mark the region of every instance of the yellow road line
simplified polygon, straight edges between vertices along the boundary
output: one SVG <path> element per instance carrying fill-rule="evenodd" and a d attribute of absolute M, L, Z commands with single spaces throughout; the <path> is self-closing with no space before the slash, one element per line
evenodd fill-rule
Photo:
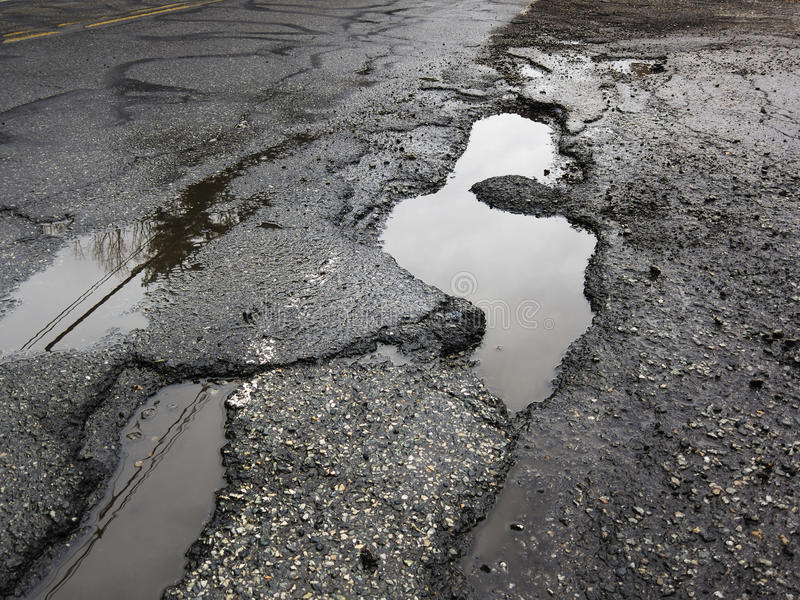
<path fill-rule="evenodd" d="M 86 25 L 85 28 L 91 28 L 109 24 L 127 21 L 149 16 L 167 13 L 221 1 L 222 0 L 209 0 L 204 2 L 186 3 L 179 3 L 179 5 L 169 8 L 153 10 L 152 11 L 118 18 L 110 19 Z"/>
<path fill-rule="evenodd" d="M 116 18 L 106 20 L 86 25 L 85 28 L 91 28 L 109 24 L 127 21 L 144 17 L 180 10 L 189 6 L 187 5 L 166 9 L 162 9 L 139 14 Z"/>
<path fill-rule="evenodd" d="M 190 1 L 178 2 L 157 7 L 150 7 L 138 10 L 126 16 L 108 19 L 93 23 L 83 26 L 87 29 L 109 24 L 127 21 L 149 16 L 162 14 L 210 4 L 222 1 L 223 0 L 202 0 L 193 2 Z M 62 32 L 58 31 L 51 31 L 31 33 L 34 30 L 19 30 L 21 31 L 10 32 L 2 34 L 3 38 L 3 44 L 50 36 Z M 57 27 L 61 28 L 81 23 L 81 21 L 60 23 Z M 0 0 L 0 2 L 4 2 L 8 0 Z"/>
<path fill-rule="evenodd" d="M 159 10 L 168 8 L 180 5 L 186 5 L 189 3 L 185 0 L 181 2 L 177 2 L 170 4 L 155 6 L 150 6 L 132 11 L 128 14 L 133 15 L 137 15 L 137 14 L 153 10 Z"/>
<path fill-rule="evenodd" d="M 21 41 L 53 35 L 60 32 L 54 31 L 50 31 L 48 32 L 43 32 L 31 34 L 19 37 L 12 38 L 3 40 L 4 44 L 12 43 Z"/>

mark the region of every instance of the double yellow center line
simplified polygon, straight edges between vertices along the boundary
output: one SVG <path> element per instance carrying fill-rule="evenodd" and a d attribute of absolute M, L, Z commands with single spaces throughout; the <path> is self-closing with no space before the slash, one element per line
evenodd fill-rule
<path fill-rule="evenodd" d="M 30 30 L 25 30 L 3 34 L 3 43 L 9 43 L 32 39 L 52 35 L 58 33 L 57 31 L 37 32 L 33 32 Z"/>
<path fill-rule="evenodd" d="M 154 7 L 146 7 L 121 16 L 109 17 L 99 21 L 82 25 L 85 30 L 102 26 L 182 10 L 215 3 L 223 0 L 186 0 L 186 1 Z M 45 31 L 21 30 L 2 34 L 2 44 L 12 43 L 54 35 L 62 32 L 64 27 L 80 24 L 82 21 L 74 21 L 59 24 L 56 30 Z"/>

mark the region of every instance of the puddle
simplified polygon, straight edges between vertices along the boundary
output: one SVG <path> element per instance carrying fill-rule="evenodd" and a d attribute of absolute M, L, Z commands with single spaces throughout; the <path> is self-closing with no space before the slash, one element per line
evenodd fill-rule
<path fill-rule="evenodd" d="M 246 169 L 260 163 L 289 155 L 297 148 L 316 138 L 308 134 L 297 134 L 266 150 L 246 157 L 236 165 L 187 187 L 174 204 L 156 212 L 150 220 L 124 228 L 113 228 L 78 238 L 61 249 L 50 266 L 22 283 L 2 304 L 11 304 L 12 309 L 0 318 L 0 356 L 20 351 L 44 351 L 85 348 L 114 333 L 124 333 L 147 326 L 147 319 L 137 308 L 148 288 L 177 268 L 200 268 L 186 261 L 199 247 L 224 234 L 268 203 L 268 195 L 258 194 L 246 200 L 237 200 L 227 192 L 229 183 Z M 72 221 L 64 220 L 43 226 L 43 234 L 56 235 L 65 231 Z M 264 227 L 277 228 L 278 224 L 264 223 Z"/>
<path fill-rule="evenodd" d="M 522 76 L 526 78 L 532 79 L 536 79 L 541 78 L 545 76 L 545 72 L 541 69 L 537 68 L 532 65 L 528 64 L 521 64 L 519 67 L 519 71 Z"/>
<path fill-rule="evenodd" d="M 61 220 L 54 221 L 47 223 L 41 223 L 41 227 L 42 233 L 48 236 L 56 236 L 62 233 L 73 223 L 73 219 L 63 219 Z"/>
<path fill-rule="evenodd" d="M 26 280 L 7 298 L 14 308 L 0 320 L 0 354 L 21 351 L 46 351 L 87 347 L 112 333 L 124 333 L 147 326 L 147 319 L 136 307 L 144 298 L 147 288 L 180 266 L 184 266 L 187 258 L 199 247 L 224 233 L 252 213 L 263 203 L 256 198 L 233 207 L 218 206 L 221 201 L 228 200 L 215 182 L 204 181 L 187 189 L 177 210 L 159 211 L 153 220 L 134 224 L 125 228 L 113 228 L 77 238 L 60 250 L 49 267 Z"/>
<path fill-rule="evenodd" d="M 583 293 L 584 274 L 596 240 L 590 233 L 573 229 L 564 218 L 537 218 L 493 210 L 478 201 L 468 190 L 472 184 L 491 176 L 514 174 L 535 178 L 546 185 L 559 175 L 551 127 L 514 115 L 498 115 L 475 123 L 466 150 L 444 188 L 434 195 L 413 198 L 400 203 L 392 213 L 382 238 L 384 249 L 415 276 L 450 293 L 467 298 L 483 309 L 487 316 L 487 330 L 482 344 L 473 355 L 480 361 L 476 371 L 513 412 L 520 410 L 530 403 L 544 400 L 551 393 L 551 381 L 566 349 L 591 323 L 592 313 Z M 527 498 L 533 491 L 507 485 L 500 494 L 489 516 L 474 530 L 474 544 L 460 565 L 475 591 L 475 598 L 492 598 L 496 572 L 506 572 L 510 587 L 526 580 L 520 574 L 532 565 L 519 564 L 523 555 L 522 541 L 543 532 L 522 532 L 523 525 L 515 521 L 523 516 L 530 517 L 535 509 Z M 521 460 L 513 468 L 534 472 L 542 466 Z"/>
<path fill-rule="evenodd" d="M 535 590 L 524 588 L 532 579 L 532 573 L 547 568 L 552 568 L 545 557 L 549 556 L 550 539 L 546 531 L 552 527 L 552 517 L 547 517 L 543 509 L 553 501 L 552 490 L 536 487 L 536 482 L 541 480 L 543 474 L 551 469 L 548 461 L 534 461 L 529 458 L 517 461 L 506 477 L 506 485 L 497 497 L 494 505 L 484 521 L 478 524 L 473 531 L 473 545 L 460 561 L 460 569 L 467 577 L 474 591 L 474 598 L 506 598 L 516 587 L 518 592 L 531 594 L 531 597 L 540 597 Z M 519 486 L 518 481 L 529 481 L 526 487 Z M 554 454 L 562 449 L 553 449 Z"/>
<path fill-rule="evenodd" d="M 214 508 L 214 492 L 224 486 L 221 448 L 224 443 L 224 398 L 235 388 L 234 384 L 180 384 L 164 388 L 143 406 L 122 433 L 124 457 L 102 501 L 91 513 L 83 534 L 73 542 L 66 555 L 54 564 L 50 575 L 28 596 L 29 600 L 108 600 L 152 600 L 161 596 L 164 589 L 182 576 L 186 550 L 196 540 Z"/>
<path fill-rule="evenodd" d="M 593 316 L 583 293 L 584 272 L 596 241 L 589 233 L 572 228 L 564 218 L 537 218 L 494 210 L 479 202 L 468 189 L 475 183 L 492 176 L 515 174 L 535 178 L 545 184 L 553 182 L 560 172 L 550 126 L 510 114 L 489 117 L 474 124 L 468 146 L 445 186 L 438 193 L 405 200 L 394 209 L 382 236 L 383 248 L 416 277 L 453 295 L 467 298 L 487 314 L 487 332 L 474 357 L 480 361 L 476 370 L 492 391 L 502 398 L 513 413 L 549 396 L 552 376 L 569 344 L 587 329 Z"/>
<path fill-rule="evenodd" d="M 10 296 L 15 308 L 0 320 L 0 352 L 25 351 L 40 351 L 73 346 L 83 346 L 99 339 L 112 330 L 124 333 L 147 324 L 146 317 L 130 309 L 144 298 L 143 271 L 136 268 L 146 252 L 136 229 L 115 229 L 79 238 L 60 250 L 49 268 L 30 277 Z"/>

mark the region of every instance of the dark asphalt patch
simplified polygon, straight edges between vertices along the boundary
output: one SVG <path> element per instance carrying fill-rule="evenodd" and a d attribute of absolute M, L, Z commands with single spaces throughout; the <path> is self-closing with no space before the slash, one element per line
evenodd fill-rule
<path fill-rule="evenodd" d="M 159 209 L 150 218 L 122 228 L 116 227 L 92 233 L 71 241 L 57 254 L 51 266 L 22 283 L 3 303 L 13 307 L 0 320 L 0 351 L 10 354 L 19 351 L 27 353 L 63 349 L 83 349 L 95 344 L 111 333 L 124 335 L 134 329 L 146 327 L 147 321 L 137 305 L 141 303 L 148 288 L 163 281 L 173 270 L 198 268 L 187 261 L 191 255 L 208 242 L 227 233 L 233 227 L 254 214 L 258 208 L 269 204 L 269 193 L 262 192 L 240 200 L 229 191 L 231 181 L 249 167 L 263 162 L 285 157 L 314 138 L 308 134 L 297 134 L 272 147 L 245 158 L 235 165 L 187 187 L 169 208 Z M 42 223 L 44 234 L 50 236 L 63 233 L 73 220 Z"/>

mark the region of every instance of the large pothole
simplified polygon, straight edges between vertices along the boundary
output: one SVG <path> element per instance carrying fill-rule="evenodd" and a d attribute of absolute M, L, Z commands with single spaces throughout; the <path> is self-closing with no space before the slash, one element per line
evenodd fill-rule
<path fill-rule="evenodd" d="M 553 190 L 561 173 L 551 127 L 513 114 L 502 114 L 478 121 L 473 127 L 467 148 L 444 187 L 433 195 L 413 198 L 400 203 L 391 215 L 382 238 L 384 249 L 415 276 L 452 294 L 469 299 L 487 313 L 487 329 L 483 342 L 473 355 L 479 361 L 475 369 L 493 392 L 503 399 L 510 411 L 520 411 L 530 404 L 544 400 L 552 391 L 551 382 L 568 346 L 588 328 L 593 315 L 583 292 L 585 271 L 597 239 L 586 231 L 575 229 L 562 217 L 537 218 L 490 208 L 469 191 L 474 184 L 493 176 L 524 175 Z M 521 527 L 514 519 L 530 510 L 520 489 L 504 489 L 487 519 L 475 529 L 473 546 L 460 564 L 478 599 L 489 596 L 494 581 L 485 575 L 499 569 L 509 569 L 507 557 L 515 551 L 517 541 L 513 534 Z M 517 464 L 514 469 L 528 468 L 533 465 Z"/>
<path fill-rule="evenodd" d="M 478 201 L 469 190 L 473 184 L 493 176 L 523 175 L 554 186 L 560 173 L 551 127 L 511 113 L 486 118 L 474 124 L 467 148 L 444 187 L 432 195 L 415 197 L 400 203 L 391 214 L 382 237 L 383 248 L 416 277 L 451 294 L 469 299 L 487 314 L 487 335 L 473 356 L 479 361 L 476 371 L 512 411 L 519 411 L 531 403 L 545 399 L 551 391 L 551 380 L 568 345 L 588 328 L 593 314 L 583 294 L 584 273 L 595 244 L 595 236 L 572 227 L 563 217 L 538 218 L 496 210 Z"/>

